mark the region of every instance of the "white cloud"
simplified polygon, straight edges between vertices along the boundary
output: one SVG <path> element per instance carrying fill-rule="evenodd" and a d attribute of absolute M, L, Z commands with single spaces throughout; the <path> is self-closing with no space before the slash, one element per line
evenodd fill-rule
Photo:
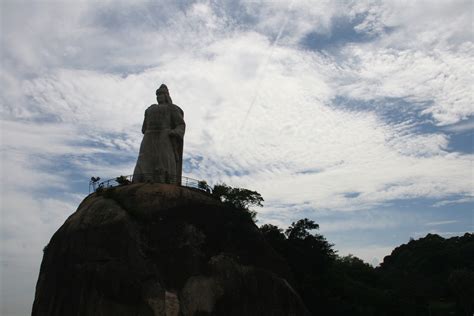
<path fill-rule="evenodd" d="M 359 60 L 346 66 L 351 69 L 353 80 L 344 85 L 343 92 L 351 97 L 363 100 L 390 98 L 402 98 L 415 104 L 423 113 L 432 115 L 439 125 L 453 124 L 469 117 L 473 113 L 471 92 L 472 80 L 472 75 L 468 65 L 472 63 L 474 44 L 466 44 L 462 51 L 454 52 L 435 50 L 426 53 L 411 49 L 402 51 L 375 47 L 371 44 L 365 47 L 361 46 L 349 47 L 347 54 Z"/>
<path fill-rule="evenodd" d="M 296 43 L 306 34 L 315 30 L 321 33 L 330 33 L 330 21 L 332 16 L 337 13 L 339 6 L 332 1 L 293 1 L 289 2 L 285 1 L 268 1 L 264 2 L 248 1 L 242 2 L 246 8 L 246 12 L 257 20 L 254 26 L 259 32 L 269 35 L 272 39 L 276 38 L 282 26 L 284 26 L 282 42 L 289 43 Z"/>
<path fill-rule="evenodd" d="M 432 115 L 439 125 L 453 124 L 473 115 L 472 100 L 472 73 L 468 65 L 472 64 L 474 48 L 471 30 L 472 19 L 469 1 L 438 2 L 434 3 L 423 1 L 412 2 L 398 1 L 388 1 L 382 3 L 364 2 L 355 5 L 355 11 L 369 12 L 366 19 L 371 19 L 391 29 L 376 40 L 366 44 L 349 45 L 343 50 L 348 61 L 347 68 L 356 72 L 351 83 L 347 85 L 346 91 L 349 95 L 363 99 L 394 97 L 404 98 L 415 103 L 420 102 L 425 114 Z"/>
<path fill-rule="evenodd" d="M 400 226 L 400 221 L 393 218 L 384 218 L 369 216 L 364 216 L 362 213 L 358 218 L 354 218 L 338 220 L 331 219 L 327 220 L 322 219 L 317 222 L 320 224 L 320 230 L 323 235 L 329 232 L 342 232 L 358 230 L 364 230 L 371 229 L 371 230 L 392 228 Z"/>
<path fill-rule="evenodd" d="M 36 197 L 29 190 L 17 191 L 2 187 L 1 242 L 1 268 L 0 297 L 2 315 L 24 315 L 30 312 L 34 297 L 34 291 L 42 257 L 42 249 L 49 241 L 52 235 L 65 220 L 75 209 L 80 199 L 68 197 L 64 200 L 51 198 L 43 199 Z"/>
<path fill-rule="evenodd" d="M 139 130 L 146 103 L 137 104 L 138 100 L 153 102 L 153 92 L 157 82 L 165 81 L 169 84 L 175 102 L 183 107 L 188 125 L 186 144 L 187 153 L 205 157 L 195 175 L 215 181 L 230 181 L 239 185 L 252 185 L 271 200 L 277 198 L 289 203 L 300 201 L 311 201 L 313 207 L 349 209 L 369 207 L 393 199 L 419 197 L 441 197 L 453 194 L 467 194 L 471 192 L 469 179 L 464 176 L 471 163 L 472 156 L 446 153 L 448 138 L 442 134 L 418 134 L 408 125 L 392 125 L 383 121 L 373 113 L 342 110 L 335 108 L 331 102 L 337 91 L 330 82 L 341 73 L 332 60 L 310 52 L 301 52 L 292 48 L 274 47 L 271 60 L 266 68 L 264 80 L 259 81 L 258 66 L 265 62 L 271 43 L 264 37 L 252 32 L 235 35 L 231 38 L 218 41 L 202 50 L 200 54 L 182 54 L 172 61 L 144 72 L 123 77 L 94 71 L 60 70 L 23 82 L 24 91 L 32 100 L 28 105 L 41 113 L 55 116 L 59 121 L 80 127 L 83 135 L 108 146 L 116 146 L 132 155 L 138 148 L 141 136 Z M 123 133 L 123 139 L 109 139 L 106 133 Z M 357 198 L 344 197 L 345 192 L 360 192 Z M 241 171 L 244 176 L 231 176 L 227 174 Z M 305 170 L 320 170 L 316 174 Z"/>

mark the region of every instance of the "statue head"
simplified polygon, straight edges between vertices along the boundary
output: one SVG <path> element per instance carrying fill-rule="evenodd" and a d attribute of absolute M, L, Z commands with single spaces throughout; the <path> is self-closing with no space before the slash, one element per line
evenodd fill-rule
<path fill-rule="evenodd" d="M 159 104 L 163 104 L 167 103 L 172 104 L 172 100 L 169 94 L 169 91 L 166 85 L 164 84 L 163 84 L 156 90 L 156 94 L 157 100 Z"/>

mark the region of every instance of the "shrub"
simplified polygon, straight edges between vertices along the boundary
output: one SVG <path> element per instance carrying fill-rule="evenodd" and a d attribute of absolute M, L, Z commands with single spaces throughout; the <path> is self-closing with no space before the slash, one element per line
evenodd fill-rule
<path fill-rule="evenodd" d="M 211 195 L 215 197 L 225 204 L 238 209 L 242 210 L 249 215 L 254 222 L 258 221 L 256 219 L 257 212 L 249 208 L 255 206 L 263 207 L 262 203 L 264 200 L 258 192 L 242 188 L 233 188 L 223 183 L 214 185 Z"/>
<path fill-rule="evenodd" d="M 198 181 L 198 187 L 199 189 L 207 191 L 208 189 L 208 185 L 206 181 L 204 180 L 200 180 L 202 181 Z"/>
<path fill-rule="evenodd" d="M 131 181 L 125 176 L 122 175 L 118 177 L 114 180 L 120 185 L 126 185 L 131 184 Z"/>

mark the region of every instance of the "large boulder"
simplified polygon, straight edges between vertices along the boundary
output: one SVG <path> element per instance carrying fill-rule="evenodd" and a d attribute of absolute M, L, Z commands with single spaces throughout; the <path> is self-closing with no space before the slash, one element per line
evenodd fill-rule
<path fill-rule="evenodd" d="M 32 315 L 71 315 L 91 316 L 110 315 L 274 315 L 308 315 L 299 295 L 291 288 L 292 279 L 288 266 L 267 243 L 258 229 L 245 212 L 227 207 L 204 192 L 167 184 L 133 184 L 108 189 L 89 195 L 53 236 L 45 250 L 38 281 Z"/>

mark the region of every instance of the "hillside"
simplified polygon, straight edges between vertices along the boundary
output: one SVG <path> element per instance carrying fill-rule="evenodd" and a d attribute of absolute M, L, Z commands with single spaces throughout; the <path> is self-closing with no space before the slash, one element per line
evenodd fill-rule
<path fill-rule="evenodd" d="M 163 184 L 133 184 L 103 190 L 87 197 L 54 235 L 45 249 L 36 291 L 32 315 L 128 315 L 307 315 L 305 307 L 291 285 L 292 275 L 286 263 L 268 244 L 247 213 L 226 206 L 204 193 L 186 188 Z"/>

